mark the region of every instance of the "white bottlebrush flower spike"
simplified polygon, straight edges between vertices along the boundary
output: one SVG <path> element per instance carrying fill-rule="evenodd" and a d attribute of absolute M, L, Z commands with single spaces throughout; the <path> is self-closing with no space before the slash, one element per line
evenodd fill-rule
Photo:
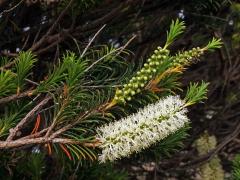
<path fill-rule="evenodd" d="M 169 135 L 174 133 L 185 125 L 189 120 L 186 115 L 187 109 L 184 107 L 185 103 L 179 96 L 169 96 L 161 100 L 160 100 L 154 104 L 151 104 L 140 110 L 138 112 L 120 120 L 101 127 L 97 129 L 97 133 L 96 137 L 101 143 L 100 148 L 102 149 L 102 153 L 99 157 L 99 162 L 113 161 L 122 157 L 128 156 L 135 152 L 138 152 L 149 147 L 159 141 L 165 138 Z"/>

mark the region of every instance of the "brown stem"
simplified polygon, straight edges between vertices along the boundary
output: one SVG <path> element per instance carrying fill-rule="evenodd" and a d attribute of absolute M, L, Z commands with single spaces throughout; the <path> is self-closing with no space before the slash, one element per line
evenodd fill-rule
<path fill-rule="evenodd" d="M 35 90 L 30 90 L 23 92 L 23 93 L 11 95 L 12 96 L 5 97 L 0 99 L 0 104 L 2 104 L 10 102 L 14 100 L 19 100 L 17 99 L 23 98 L 29 96 L 31 96 L 34 91 Z"/>
<path fill-rule="evenodd" d="M 6 141 L 8 142 L 12 140 L 16 135 L 18 131 L 22 128 L 31 117 L 38 111 L 46 104 L 47 104 L 50 99 L 52 99 L 52 97 L 47 95 L 43 100 L 28 113 L 17 125 L 15 128 L 11 129 L 10 128 L 10 133 Z"/>
<path fill-rule="evenodd" d="M 15 5 L 9 9 L 5 10 L 3 10 L 0 14 L 1 16 L 6 13 L 10 13 L 9 12 L 14 10 L 16 8 L 22 3 L 25 1 L 23 0 L 20 1 Z M 0 0 L 0 7 L 2 3 L 3 4 L 5 1 L 6 0 L 2 0 L 1 2 Z"/>
<path fill-rule="evenodd" d="M 37 138 L 41 136 L 43 134 L 49 129 L 47 128 L 46 128 L 42 130 L 33 134 L 27 135 L 29 136 L 24 136 L 24 137 L 17 139 L 20 140 L 29 139 L 33 138 Z"/>
<path fill-rule="evenodd" d="M 15 148 L 27 145 L 39 144 L 52 143 L 70 144 L 77 144 L 82 145 L 86 147 L 96 147 L 100 145 L 100 143 L 98 140 L 91 142 L 93 141 L 88 142 L 78 141 L 70 139 L 60 138 L 51 138 L 53 137 L 48 138 L 44 137 L 39 137 L 41 138 L 24 139 L 20 139 L 12 141 L 0 141 L 0 149 L 4 149 Z"/>
<path fill-rule="evenodd" d="M 106 25 L 105 23 L 95 34 L 93 37 L 92 39 L 91 37 L 91 39 L 85 48 L 83 52 L 80 57 L 81 59 L 83 57 L 92 43 L 98 35 L 103 29 Z"/>

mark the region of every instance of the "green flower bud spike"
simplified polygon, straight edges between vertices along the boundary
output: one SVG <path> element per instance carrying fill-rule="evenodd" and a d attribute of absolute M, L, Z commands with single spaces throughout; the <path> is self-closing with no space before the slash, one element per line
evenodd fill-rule
<path fill-rule="evenodd" d="M 126 101 L 130 101 L 135 94 L 138 93 L 144 88 L 151 78 L 156 76 L 157 70 L 156 70 L 161 63 L 167 59 L 169 54 L 169 51 L 160 47 L 158 47 L 154 52 L 154 53 L 143 66 L 143 68 L 139 71 L 136 74 L 136 75 L 131 78 L 127 84 L 123 85 L 123 89 L 119 90 L 117 90 L 113 101 L 114 101 L 117 103 L 125 103 Z"/>
<path fill-rule="evenodd" d="M 115 94 L 115 96 L 113 100 L 110 104 L 123 103 L 132 99 L 132 96 L 136 93 L 130 93 L 133 92 L 139 93 L 147 84 L 151 78 L 153 78 L 157 76 L 157 70 L 160 65 L 161 67 L 161 63 L 169 58 L 169 50 L 167 49 L 174 41 L 179 35 L 183 33 L 185 26 L 184 22 L 180 21 L 177 19 L 176 21 L 172 21 L 169 31 L 167 33 L 167 37 L 166 42 L 164 46 L 164 48 L 160 47 L 157 47 L 157 48 L 151 56 L 144 65 L 142 69 L 136 73 L 136 75 L 130 80 L 128 84 L 131 83 L 131 86 L 125 86 L 124 84 L 122 91 L 117 91 L 119 92 Z"/>
<path fill-rule="evenodd" d="M 139 93 L 148 85 L 152 89 L 157 89 L 157 85 L 161 79 L 172 73 L 180 73 L 184 70 L 184 66 L 191 64 L 191 60 L 196 58 L 203 54 L 207 50 L 211 51 L 215 49 L 220 48 L 222 43 L 220 39 L 213 38 L 205 47 L 201 48 L 197 47 L 190 50 L 179 53 L 175 56 L 171 57 L 167 48 L 176 40 L 176 38 L 184 32 L 185 26 L 184 22 L 177 20 L 172 22 L 169 30 L 167 33 L 167 37 L 166 42 L 163 48 L 159 46 L 154 52 L 147 60 L 142 69 L 135 74 L 129 81 L 128 83 L 124 84 L 122 89 L 117 89 L 114 97 L 112 101 L 108 103 L 105 109 L 107 109 L 117 104 L 117 103 L 121 103 L 125 104 L 127 100 L 130 101 L 135 94 Z M 171 64 L 166 71 L 159 74 L 159 69 L 163 64 L 163 62 L 168 62 Z"/>
<path fill-rule="evenodd" d="M 212 51 L 216 49 L 221 47 L 222 44 L 221 39 L 219 39 L 213 38 L 206 46 L 202 48 L 199 47 L 195 48 L 190 49 L 192 50 L 185 51 L 181 53 L 179 53 L 174 57 L 173 58 L 173 65 L 176 66 L 180 65 L 182 66 L 186 66 L 191 64 L 193 59 L 197 59 L 199 57 L 204 54 L 204 52 L 208 51 Z"/>

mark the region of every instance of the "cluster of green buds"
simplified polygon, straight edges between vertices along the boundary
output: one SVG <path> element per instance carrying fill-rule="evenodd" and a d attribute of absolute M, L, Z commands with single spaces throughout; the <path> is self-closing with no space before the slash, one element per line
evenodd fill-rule
<path fill-rule="evenodd" d="M 131 78 L 129 82 L 126 85 L 125 83 L 122 89 L 117 89 L 116 92 L 114 99 L 114 101 L 121 103 L 123 103 L 127 101 L 130 101 L 134 95 L 141 92 L 141 91 L 152 78 L 156 75 L 158 68 L 161 64 L 163 61 L 167 59 L 169 54 L 169 50 L 158 47 L 154 52 L 154 54 L 149 58 L 148 59 L 141 70 L 137 72 L 135 76 Z"/>
<path fill-rule="evenodd" d="M 192 50 L 181 52 L 183 53 L 180 53 L 173 57 L 173 64 L 174 66 L 181 65 L 186 66 L 184 65 L 189 65 L 194 58 L 198 58 L 199 57 L 203 54 L 204 50 L 199 47 L 195 48 L 190 49 Z"/>

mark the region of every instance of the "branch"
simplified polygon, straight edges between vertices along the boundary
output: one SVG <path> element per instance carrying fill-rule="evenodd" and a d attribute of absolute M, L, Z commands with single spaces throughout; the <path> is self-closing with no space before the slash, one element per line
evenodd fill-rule
<path fill-rule="evenodd" d="M 29 145 L 39 144 L 52 143 L 71 144 L 76 144 L 81 145 L 87 147 L 96 147 L 100 145 L 100 143 L 98 140 L 86 142 L 82 141 L 78 141 L 70 139 L 60 138 L 51 138 L 53 137 L 48 138 L 44 137 L 39 137 L 41 138 L 24 139 L 20 139 L 12 141 L 0 141 L 0 149 L 4 149 L 15 148 L 22 146 Z"/>
<path fill-rule="evenodd" d="M 17 99 L 23 98 L 29 96 L 31 96 L 34 91 L 35 90 L 30 90 L 23 92 L 23 93 L 11 95 L 12 96 L 5 97 L 0 99 L 0 104 L 2 104 L 10 102 L 14 100 L 19 100 Z"/>
<path fill-rule="evenodd" d="M 46 104 L 47 104 L 50 99 L 52 99 L 52 97 L 47 95 L 43 100 L 28 113 L 17 125 L 15 128 L 11 129 L 10 128 L 10 133 L 6 141 L 8 142 L 12 140 L 16 135 L 18 131 L 22 128 L 33 115 L 38 111 Z"/>
<path fill-rule="evenodd" d="M 14 6 L 9 9 L 5 10 L 4 10 L 0 13 L 0 17 L 1 16 L 4 14 L 14 10 L 16 8 L 23 2 L 25 1 L 23 0 L 20 1 Z M 6 0 L 2 0 L 1 2 L 0 0 L 0 7 L 2 3 L 3 4 L 5 1 Z"/>
<path fill-rule="evenodd" d="M 80 57 L 82 58 L 85 54 L 88 49 L 94 40 L 103 29 L 106 25 L 105 23 L 95 34 L 93 37 L 93 39 L 92 37 L 89 43 L 88 43 Z"/>
<path fill-rule="evenodd" d="M 115 55 L 117 56 L 129 45 L 131 41 L 135 39 L 136 35 L 135 35 L 129 40 L 128 41 L 125 45 L 120 47 L 116 49 L 115 49 L 109 53 L 103 56 L 94 62 L 87 68 L 83 71 L 86 72 L 89 70 L 98 63 L 102 60 L 107 56 L 116 52 L 119 52 Z"/>
<path fill-rule="evenodd" d="M 19 138 L 18 140 L 30 139 L 34 138 L 38 138 L 43 134 L 46 132 L 47 132 L 48 128 L 48 127 L 40 131 L 33 134 L 30 134 L 30 135 Z"/>

